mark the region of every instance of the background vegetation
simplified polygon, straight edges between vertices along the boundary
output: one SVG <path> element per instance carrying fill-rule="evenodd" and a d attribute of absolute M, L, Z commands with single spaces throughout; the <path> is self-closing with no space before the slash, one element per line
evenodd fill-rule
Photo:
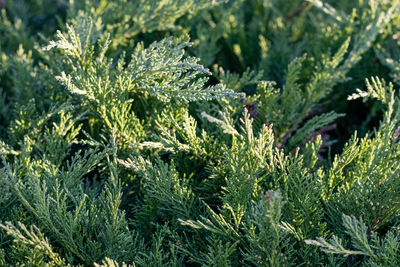
<path fill-rule="evenodd" d="M 396 0 L 307 0 L 81 0 L 0 1 L 0 266 L 350 266 L 400 266 L 400 165 L 399 126 L 400 110 L 397 89 L 400 79 L 400 3 Z"/>

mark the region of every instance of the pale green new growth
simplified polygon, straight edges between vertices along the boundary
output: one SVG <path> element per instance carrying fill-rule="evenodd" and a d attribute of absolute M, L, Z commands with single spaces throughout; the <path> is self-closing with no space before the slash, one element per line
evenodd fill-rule
<path fill-rule="evenodd" d="M 0 254 L 0 266 L 95 266 L 99 267 L 164 266 L 400 266 L 400 122 L 400 98 L 394 83 L 399 82 L 400 5 L 398 0 L 338 1 L 308 0 L 166 0 L 0 1 Z"/>

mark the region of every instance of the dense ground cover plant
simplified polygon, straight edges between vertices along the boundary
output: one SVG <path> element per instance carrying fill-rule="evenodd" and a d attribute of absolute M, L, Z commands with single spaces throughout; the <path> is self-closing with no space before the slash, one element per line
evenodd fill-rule
<path fill-rule="evenodd" d="M 400 78 L 399 40 L 400 2 L 393 0 L 322 1 L 318 0 L 116 0 L 57 1 L 0 0 L 0 266 L 282 266 L 400 266 L 400 156 L 399 137 L 400 101 L 397 89 Z"/>

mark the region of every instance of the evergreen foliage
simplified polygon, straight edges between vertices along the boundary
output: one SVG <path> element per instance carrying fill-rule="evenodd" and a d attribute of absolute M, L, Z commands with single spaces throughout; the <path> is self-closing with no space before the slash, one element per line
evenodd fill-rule
<path fill-rule="evenodd" d="M 400 145 L 400 97 L 396 87 L 400 82 L 400 2 L 396 0 L 323 0 L 134 0 L 90 0 L 84 1 L 32 0 L 0 0 L 0 246 L 0 266 L 358 266 L 400 266 Z"/>

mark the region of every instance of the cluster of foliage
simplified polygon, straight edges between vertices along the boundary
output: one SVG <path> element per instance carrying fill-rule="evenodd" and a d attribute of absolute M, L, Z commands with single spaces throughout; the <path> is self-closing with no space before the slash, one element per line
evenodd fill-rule
<path fill-rule="evenodd" d="M 0 0 L 0 266 L 247 266 L 400 266 L 400 98 L 395 89 L 400 82 L 400 1 L 395 0 L 95 0 Z"/>

